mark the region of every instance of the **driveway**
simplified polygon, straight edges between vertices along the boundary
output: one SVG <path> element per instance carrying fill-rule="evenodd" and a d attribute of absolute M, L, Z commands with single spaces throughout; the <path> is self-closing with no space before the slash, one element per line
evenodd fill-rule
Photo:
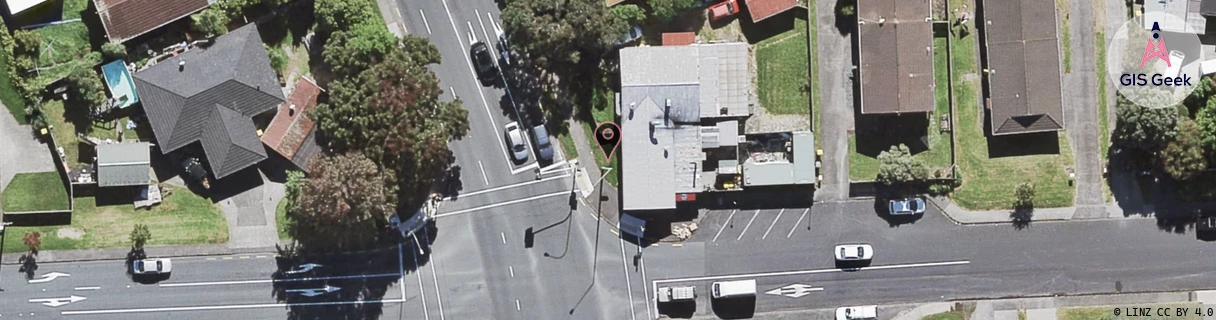
<path fill-rule="evenodd" d="M 849 76 L 853 65 L 852 34 L 842 34 L 836 23 L 835 10 L 837 0 L 818 0 L 816 21 L 818 34 L 817 53 L 820 89 L 819 105 L 813 107 L 821 109 L 821 116 L 815 129 L 820 136 L 823 150 L 822 165 L 823 182 L 815 197 L 817 201 L 827 201 L 845 199 L 849 195 L 848 158 L 847 142 L 849 131 L 853 131 L 853 84 Z"/>
<path fill-rule="evenodd" d="M 19 125 L 13 115 L 6 111 L 0 111 L 0 149 L 5 151 L 0 153 L 0 190 L 7 186 L 15 174 L 31 172 L 46 172 L 56 170 L 47 145 L 36 140 L 29 125 Z"/>

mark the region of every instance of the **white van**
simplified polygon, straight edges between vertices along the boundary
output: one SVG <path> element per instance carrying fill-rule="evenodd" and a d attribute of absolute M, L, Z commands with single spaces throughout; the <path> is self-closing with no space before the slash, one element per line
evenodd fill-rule
<path fill-rule="evenodd" d="M 836 309 L 836 320 L 872 320 L 877 319 L 877 305 L 870 305 L 868 306 L 840 307 Z"/>
<path fill-rule="evenodd" d="M 756 282 L 753 278 L 746 280 L 742 280 L 718 282 L 714 282 L 712 285 L 712 298 L 716 299 L 721 298 L 752 297 L 756 295 Z"/>

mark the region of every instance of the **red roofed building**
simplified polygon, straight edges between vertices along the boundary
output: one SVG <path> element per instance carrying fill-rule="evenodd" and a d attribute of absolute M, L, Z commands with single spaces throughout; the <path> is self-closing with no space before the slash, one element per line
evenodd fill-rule
<path fill-rule="evenodd" d="M 212 1 L 206 0 L 93 0 L 103 26 L 109 39 L 115 42 L 123 42 L 180 19 L 208 7 Z"/>
<path fill-rule="evenodd" d="M 797 6 L 797 0 L 744 0 L 745 4 L 753 22 L 758 22 L 793 8 L 793 7 Z"/>
<path fill-rule="evenodd" d="M 667 33 L 662 33 L 662 45 L 667 46 L 690 45 L 696 43 L 696 36 L 694 32 L 671 32 Z"/>
<path fill-rule="evenodd" d="M 307 117 L 307 112 L 318 104 L 318 96 L 322 90 L 311 79 L 301 78 L 296 84 L 294 89 L 285 102 L 279 108 L 276 114 L 260 139 L 266 145 L 271 149 L 300 168 L 306 170 L 308 169 L 308 161 L 320 153 L 321 149 L 316 141 L 315 122 Z"/>

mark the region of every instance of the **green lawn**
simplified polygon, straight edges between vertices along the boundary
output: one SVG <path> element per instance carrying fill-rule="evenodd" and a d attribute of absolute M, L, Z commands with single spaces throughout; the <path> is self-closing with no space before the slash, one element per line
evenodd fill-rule
<path fill-rule="evenodd" d="M 951 163 L 951 134 L 941 132 L 940 119 L 941 115 L 949 115 L 950 111 L 948 91 L 948 64 L 946 52 L 948 50 L 945 38 L 935 38 L 934 42 L 935 102 L 934 113 L 928 123 L 927 133 L 929 141 L 929 150 L 915 154 L 914 158 L 922 162 L 932 171 L 936 169 L 949 167 Z M 879 162 L 875 156 L 859 153 L 857 145 L 858 141 L 856 135 L 850 135 L 848 142 L 849 156 L 849 173 L 851 181 L 871 181 L 875 179 L 879 171 Z M 871 146 L 871 150 L 875 148 L 883 150 L 889 149 L 891 145 Z"/>
<path fill-rule="evenodd" d="M 1062 320 L 1128 320 L 1132 319 L 1141 320 L 1199 320 L 1205 318 L 1194 314 L 1195 310 L 1203 305 L 1199 303 L 1168 303 L 1166 304 L 1145 304 L 1130 306 L 1110 306 L 1090 307 L 1068 308 L 1061 308 L 1057 310 L 1057 319 Z M 1124 308 L 1129 307 L 1150 308 L 1150 316 L 1128 316 L 1124 313 L 1118 316 L 1113 316 L 1112 313 L 1116 307 Z M 1167 316 L 1156 316 L 1157 308 L 1167 308 L 1172 312 Z M 1175 313 L 1180 308 L 1185 308 L 1187 314 L 1178 317 Z"/>
<path fill-rule="evenodd" d="M 282 198 L 279 202 L 276 207 L 276 228 L 279 240 L 290 240 L 292 239 L 287 231 L 288 222 L 287 224 L 286 205 L 286 198 Z"/>
<path fill-rule="evenodd" d="M 135 223 L 148 225 L 153 237 L 147 245 L 213 244 L 226 242 L 228 238 L 227 224 L 221 210 L 209 201 L 186 190 L 173 188 L 173 192 L 164 197 L 164 202 L 153 208 L 136 210 L 130 201 L 130 194 L 124 190 L 109 194 L 104 191 L 98 197 L 81 197 L 76 199 L 70 226 L 24 227 L 12 227 L 6 231 L 18 236 L 10 236 L 9 240 L 19 239 L 22 234 L 31 231 L 40 231 L 42 243 L 41 250 L 66 250 L 123 247 L 130 245 L 129 235 Z M 4 242 L 4 250 L 8 252 L 26 251 L 20 240 Z M 99 204 L 97 198 L 107 202 Z"/>
<path fill-rule="evenodd" d="M 821 111 L 819 104 L 819 73 L 817 57 L 817 25 L 816 6 L 807 6 L 808 10 L 808 21 L 807 30 L 809 41 L 808 57 L 809 65 L 810 91 L 810 99 L 812 111 L 812 120 L 811 118 L 812 131 L 816 131 L 820 128 L 819 124 Z M 821 146 L 821 134 L 815 134 L 815 146 Z"/>
<path fill-rule="evenodd" d="M 19 124 L 27 124 L 25 113 L 26 102 L 16 90 L 8 72 L 8 54 L 0 49 L 0 103 L 4 104 L 6 108 L 13 116 Z"/>
<path fill-rule="evenodd" d="M 44 49 L 40 53 L 37 66 L 49 69 L 41 70 L 39 76 L 41 83 L 50 83 L 65 77 L 82 63 L 90 66 L 100 63 L 99 57 L 85 57 L 91 51 L 87 26 L 82 21 L 68 23 L 43 27 L 33 31 L 41 36 L 41 45 Z"/>
<path fill-rule="evenodd" d="M 948 312 L 933 314 L 926 316 L 922 317 L 921 320 L 964 320 L 965 318 L 962 312 L 952 311 L 953 312 Z"/>
<path fill-rule="evenodd" d="M 568 131 L 567 132 L 559 133 L 557 136 L 563 152 L 567 160 L 571 160 L 578 159 L 579 154 L 574 141 L 572 137 Z"/>
<path fill-rule="evenodd" d="M 1070 24 L 1068 2 L 1067 0 L 1056 0 L 1057 18 L 1060 28 L 1060 44 L 1063 56 L 1064 70 L 1065 73 L 1071 73 L 1071 59 L 1070 36 Z"/>
<path fill-rule="evenodd" d="M 7 212 L 38 211 L 68 210 L 70 206 L 68 193 L 65 185 L 57 172 L 42 172 L 40 173 L 22 173 L 16 174 L 8 186 L 3 191 L 3 209 Z"/>
<path fill-rule="evenodd" d="M 1110 144 L 1110 135 L 1108 115 L 1109 109 L 1108 102 L 1106 98 L 1107 94 L 1106 81 L 1107 81 L 1106 48 L 1104 34 L 1098 31 L 1095 35 L 1095 44 L 1097 52 L 1096 66 L 1097 80 L 1098 104 L 1099 140 L 1099 144 L 1101 156 L 1103 160 L 1107 160 Z M 1105 199 L 1108 203 L 1113 196 L 1108 183 L 1102 183 Z"/>
<path fill-rule="evenodd" d="M 596 86 L 593 101 L 593 105 L 590 109 L 591 115 L 594 123 L 589 123 L 583 122 L 584 130 L 587 141 L 590 143 L 597 141 L 594 136 L 594 129 L 596 124 L 604 122 L 611 122 L 615 123 L 615 109 L 613 97 L 613 92 L 606 85 Z M 604 177 L 605 181 L 614 187 L 619 186 L 619 180 L 618 175 L 620 170 L 619 163 L 620 152 L 619 147 L 614 154 L 610 165 L 605 159 L 606 158 L 602 150 L 597 145 L 592 145 L 592 153 L 598 167 L 610 167 L 615 168 Z"/>
<path fill-rule="evenodd" d="M 810 103 L 809 96 L 805 89 L 808 74 L 807 25 L 806 19 L 795 19 L 794 29 L 761 41 L 755 45 L 757 87 L 760 104 L 769 111 L 776 114 L 808 114 Z"/>
<path fill-rule="evenodd" d="M 979 72 L 976 53 L 976 35 L 970 22 L 968 26 L 972 31 L 964 38 L 954 37 L 952 51 L 955 83 L 953 87 L 956 109 L 955 132 L 957 139 L 958 164 L 963 180 L 962 184 L 952 195 L 953 200 L 962 207 L 975 210 L 1011 208 L 1015 186 L 1021 182 L 1030 181 L 1036 185 L 1036 207 L 1059 207 L 1073 205 L 1074 189 L 1069 183 L 1064 167 L 1073 165 L 1073 156 L 1064 132 L 1059 132 L 1056 139 L 1059 146 L 1059 154 L 989 157 L 989 141 L 980 122 L 981 113 L 977 98 L 980 81 L 975 75 Z M 951 0 L 950 9 L 965 5 L 975 7 L 971 0 Z M 972 74 L 966 78 L 963 74 Z M 998 150 L 1006 146 L 997 146 Z"/>

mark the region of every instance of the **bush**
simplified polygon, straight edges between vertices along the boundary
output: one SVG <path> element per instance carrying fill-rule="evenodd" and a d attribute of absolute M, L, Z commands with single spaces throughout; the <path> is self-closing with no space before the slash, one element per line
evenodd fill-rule
<path fill-rule="evenodd" d="M 103 56 L 107 61 L 110 60 L 124 59 L 127 56 L 126 47 L 120 43 L 111 42 L 107 42 L 101 46 L 101 49 Z"/>
<path fill-rule="evenodd" d="M 287 63 L 289 59 L 286 54 L 281 48 L 277 47 L 271 47 L 267 45 L 264 45 L 266 51 L 267 51 L 271 66 L 276 72 L 280 77 L 285 77 L 284 73 Z"/>

